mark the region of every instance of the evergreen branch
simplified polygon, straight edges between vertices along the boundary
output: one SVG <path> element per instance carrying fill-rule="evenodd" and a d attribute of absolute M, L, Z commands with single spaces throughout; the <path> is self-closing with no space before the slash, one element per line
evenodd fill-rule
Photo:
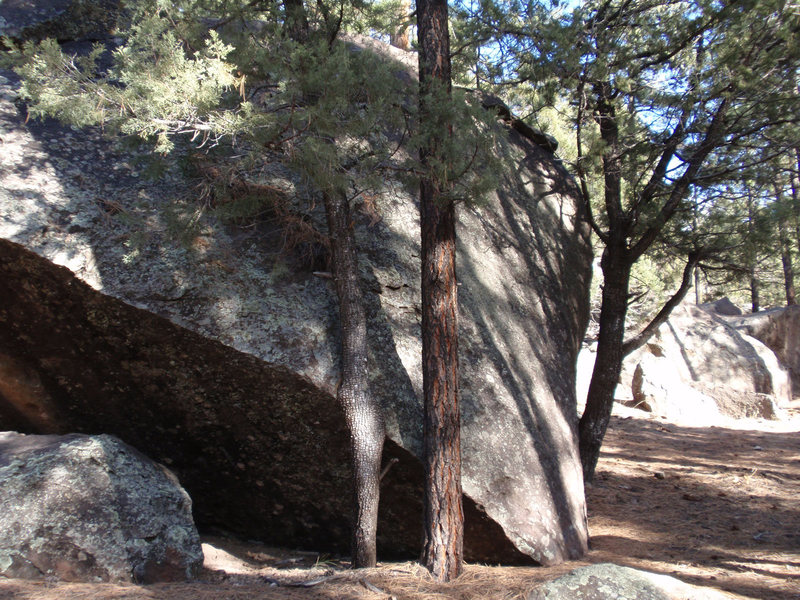
<path fill-rule="evenodd" d="M 590 193 L 587 176 L 583 164 L 585 157 L 583 153 L 582 138 L 583 111 L 586 103 L 584 91 L 585 81 L 582 76 L 578 88 L 578 110 L 576 120 L 576 136 L 577 156 L 575 166 L 578 175 L 583 202 L 586 209 L 587 219 L 592 229 L 603 243 L 607 243 L 609 238 L 606 232 L 601 229 L 595 218 L 592 206 Z"/>
<path fill-rule="evenodd" d="M 722 141 L 724 132 L 724 119 L 729 106 L 729 102 L 726 98 L 717 108 L 704 138 L 689 160 L 686 170 L 675 182 L 667 200 L 662 207 L 654 221 L 631 248 L 631 256 L 633 260 L 638 259 L 650 246 L 663 229 L 665 225 L 675 212 L 688 191 L 689 187 L 694 183 L 702 165 L 708 156 Z"/>

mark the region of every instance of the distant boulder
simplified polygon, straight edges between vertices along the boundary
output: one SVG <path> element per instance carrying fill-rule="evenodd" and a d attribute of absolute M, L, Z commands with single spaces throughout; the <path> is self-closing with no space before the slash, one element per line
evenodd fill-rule
<path fill-rule="evenodd" d="M 202 567 L 203 557 L 198 534 L 192 519 L 191 500 L 174 476 L 116 438 L 105 435 L 34 436 L 2 431 L 0 440 L 0 575 L 28 579 L 56 578 L 68 581 L 103 581 L 148 583 L 194 579 Z"/>
<path fill-rule="evenodd" d="M 625 359 L 621 381 L 620 398 L 624 400 L 624 390 L 630 389 L 632 397 L 625 401 L 669 418 L 704 422 L 713 421 L 715 411 L 709 400 L 714 400 L 720 414 L 735 418 L 759 418 L 774 419 L 783 417 L 780 406 L 788 402 L 791 396 L 788 374 L 772 350 L 740 328 L 733 327 L 729 319 L 737 318 L 720 316 L 713 307 L 701 307 L 685 304 L 676 308 L 666 323 L 661 326 L 650 341 Z"/>
<path fill-rule="evenodd" d="M 673 421 L 690 421 L 696 423 L 709 423 L 719 422 L 721 415 L 720 410 L 714 399 L 695 389 L 689 384 L 682 380 L 677 370 L 668 358 L 647 353 L 641 356 L 640 362 L 636 365 L 631 386 L 633 398 L 632 406 Z"/>
<path fill-rule="evenodd" d="M 794 305 L 729 319 L 728 323 L 742 332 L 759 340 L 773 351 L 790 374 L 793 396 L 800 395 L 800 306 Z"/>
<path fill-rule="evenodd" d="M 731 301 L 727 296 L 713 302 L 702 305 L 703 308 L 720 315 L 729 316 L 739 316 L 743 314 L 743 311 Z"/>

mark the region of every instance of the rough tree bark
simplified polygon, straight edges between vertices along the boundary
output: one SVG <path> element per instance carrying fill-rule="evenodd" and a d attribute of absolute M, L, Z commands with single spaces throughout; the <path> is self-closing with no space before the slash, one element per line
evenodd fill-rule
<path fill-rule="evenodd" d="M 608 245 L 601 261 L 604 277 L 604 281 L 596 364 L 593 373 L 587 398 L 587 405 L 579 425 L 579 444 L 585 482 L 592 482 L 602 443 L 612 412 L 614 391 L 618 382 L 624 357 L 643 345 L 668 318 L 675 307 L 683 300 L 692 284 L 692 275 L 702 255 L 701 251 L 692 252 L 687 259 L 680 287 L 645 328 L 633 338 L 623 343 L 631 269 L 633 264 L 626 249 L 618 245 L 615 252 Z M 604 402 L 589 401 L 597 398 L 612 399 Z"/>
<path fill-rule="evenodd" d="M 463 522 L 458 375 L 457 314 L 455 211 L 454 201 L 441 195 L 443 183 L 430 177 L 423 177 L 420 183 L 420 201 L 422 256 L 422 351 L 424 402 L 424 452 L 425 478 L 423 563 L 438 581 L 449 581 L 461 574 L 463 559 Z M 420 152 L 421 162 L 426 166 L 450 134 L 450 125 L 437 118 L 434 104 L 437 91 L 450 93 L 451 83 L 447 2 L 443 0 L 417 0 L 418 33 L 420 44 L 419 62 L 420 82 L 420 126 L 428 136 L 428 144 Z"/>
<path fill-rule="evenodd" d="M 798 249 L 800 252 L 800 147 L 794 148 L 795 156 L 795 167 L 792 171 L 791 176 L 791 180 L 792 208 L 794 219 L 795 236 Z"/>
<path fill-rule="evenodd" d="M 614 105 L 610 98 L 611 86 L 607 82 L 594 85 L 594 91 L 597 95 L 597 120 L 605 147 L 603 155 L 604 191 L 605 210 L 609 220 L 609 232 L 601 261 L 603 284 L 599 333 L 596 360 L 588 392 L 586 405 L 579 423 L 579 448 L 585 483 L 591 483 L 598 459 L 601 446 L 611 415 L 614 393 L 622 367 L 624 338 L 631 270 L 633 263 L 627 245 L 627 220 L 621 202 L 621 187 L 622 177 L 618 127 Z"/>
<path fill-rule="evenodd" d="M 749 283 L 751 299 L 751 312 L 756 313 L 760 311 L 760 287 L 756 272 L 755 267 L 751 265 L 749 276 Z"/>
<path fill-rule="evenodd" d="M 787 224 L 785 219 L 780 218 L 778 224 L 779 239 L 781 248 L 781 260 L 783 269 L 785 294 L 787 306 L 791 306 L 796 304 L 793 263 L 791 253 L 791 243 Z M 781 206 L 783 203 L 783 191 L 779 185 L 774 184 L 774 192 L 776 205 Z"/>
<path fill-rule="evenodd" d="M 351 463 L 353 474 L 353 499 L 351 541 L 352 568 L 367 568 L 376 566 L 377 521 L 380 491 L 380 468 L 385 432 L 382 410 L 369 389 L 367 364 L 368 356 L 366 317 L 362 292 L 359 282 L 358 255 L 348 197 L 338 192 L 325 192 L 323 195 L 331 248 L 331 263 L 339 307 L 341 338 L 341 378 L 337 391 L 337 400 L 343 411 L 350 435 Z M 286 16 L 284 27 L 287 35 L 296 42 L 303 43 L 309 38 L 309 24 L 302 0 L 283 0 Z"/>
<path fill-rule="evenodd" d="M 376 563 L 376 544 L 381 458 L 385 432 L 381 408 L 369 390 L 367 363 L 367 326 L 362 293 L 359 283 L 357 252 L 348 199 L 342 194 L 324 194 L 325 207 L 331 244 L 331 264 L 338 298 L 341 330 L 341 380 L 337 393 L 337 399 L 344 412 L 351 438 L 351 458 L 354 480 L 354 489 L 352 543 L 352 568 L 374 567 Z"/>
<path fill-rule="evenodd" d="M 785 226 L 781 223 L 780 227 L 781 241 L 781 255 L 784 277 L 784 283 L 787 306 L 791 306 L 796 304 L 793 266 L 792 262 L 790 242 Z"/>

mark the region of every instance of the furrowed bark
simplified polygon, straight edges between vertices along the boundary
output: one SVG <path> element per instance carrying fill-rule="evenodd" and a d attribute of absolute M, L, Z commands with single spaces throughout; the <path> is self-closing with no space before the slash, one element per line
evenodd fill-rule
<path fill-rule="evenodd" d="M 463 518 L 461 476 L 460 426 L 458 383 L 457 333 L 457 297 L 455 267 L 455 213 L 453 202 L 441 207 L 434 201 L 424 200 L 421 208 L 423 212 L 422 251 L 423 259 L 422 282 L 423 308 L 422 322 L 423 336 L 423 372 L 425 404 L 424 442 L 426 471 L 423 563 L 438 580 L 448 581 L 461 574 L 463 554 Z M 423 196 L 431 196 L 430 182 L 423 182 Z"/>
<path fill-rule="evenodd" d="M 424 421 L 424 454 L 425 478 L 423 563 L 438 581 L 448 581 L 458 576 L 463 569 L 463 517 L 461 475 L 460 425 L 458 382 L 457 295 L 455 264 L 455 208 L 453 200 L 442 196 L 442 187 L 448 183 L 434 180 L 432 175 L 421 178 L 420 187 L 420 205 L 422 256 L 422 353 L 425 412 Z M 420 44 L 420 126 L 428 136 L 428 144 L 420 150 L 422 166 L 427 166 L 450 134 L 451 125 L 436 117 L 435 90 L 449 96 L 451 85 L 447 2 L 443 0 L 417 0 L 418 33 Z"/>
<path fill-rule="evenodd" d="M 367 326 L 362 293 L 359 283 L 357 252 L 348 199 L 344 195 L 325 193 L 324 198 L 332 251 L 332 267 L 339 304 L 341 331 L 341 381 L 337 393 L 337 399 L 345 415 L 351 438 L 351 458 L 354 482 L 352 545 L 352 568 L 374 567 L 376 563 L 376 539 L 380 484 L 381 456 L 385 433 L 381 408 L 369 390 L 367 363 Z"/>

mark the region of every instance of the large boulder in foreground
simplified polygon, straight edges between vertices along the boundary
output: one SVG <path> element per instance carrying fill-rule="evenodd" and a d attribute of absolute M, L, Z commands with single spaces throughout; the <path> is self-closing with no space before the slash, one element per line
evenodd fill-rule
<path fill-rule="evenodd" d="M 192 520 L 191 501 L 174 476 L 116 438 L 106 435 L 92 437 L 83 435 L 47 436 L 23 435 L 12 432 L 0 432 L 0 576 L 35 579 L 56 578 L 68 581 L 150 582 L 192 580 L 202 568 L 203 556 L 198 533 Z"/>
<path fill-rule="evenodd" d="M 117 155 L 96 131 L 78 132 L 48 124 L 31 123 L 0 93 L 4 161 L 0 181 L 0 289 L 0 367 L 16 375 L 0 397 L 1 409 L 25 431 L 110 431 L 175 470 L 194 499 L 197 521 L 275 543 L 347 552 L 349 513 L 348 436 L 334 399 L 339 376 L 339 338 L 336 296 L 322 260 L 313 265 L 282 249 L 285 239 L 268 219 L 251 227 L 223 226 L 206 214 L 183 246 L 170 235 L 176 214 L 199 211 L 188 192 L 196 183 L 171 170 L 154 183 L 143 180 L 134 156 Z M 506 167 L 497 190 L 479 206 L 458 208 L 463 480 L 467 523 L 466 554 L 469 560 L 553 563 L 585 553 L 587 542 L 585 503 L 575 432 L 575 360 L 588 315 L 590 248 L 575 186 L 553 155 L 511 129 L 499 145 Z M 355 212 L 361 272 L 369 314 L 371 386 L 385 409 L 388 438 L 384 460 L 398 459 L 383 480 L 379 548 L 382 555 L 418 556 L 421 526 L 422 395 L 417 191 L 388 180 L 384 190 Z M 301 194 L 301 185 L 276 165 L 265 165 L 265 185 Z M 308 217 L 324 222 L 318 211 Z"/>
<path fill-rule="evenodd" d="M 601 563 L 580 568 L 537 588 L 528 596 L 528 600 L 724 600 L 730 597 L 718 591 L 690 585 L 670 576 L 652 573 L 608 563 Z"/>

